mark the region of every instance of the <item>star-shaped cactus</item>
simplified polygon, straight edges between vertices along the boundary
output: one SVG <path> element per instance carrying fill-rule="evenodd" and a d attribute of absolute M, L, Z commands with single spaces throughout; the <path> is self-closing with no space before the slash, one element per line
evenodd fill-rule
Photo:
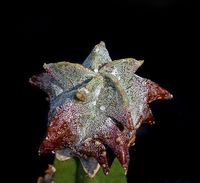
<path fill-rule="evenodd" d="M 138 76 L 135 73 L 143 62 L 132 58 L 121 59 L 112 61 L 106 48 L 104 42 L 100 42 L 100 44 L 96 45 L 90 54 L 83 63 L 82 65 L 68 62 L 63 62 L 44 64 L 45 72 L 35 76 L 30 79 L 30 83 L 40 88 L 48 94 L 50 103 L 50 110 L 48 116 L 48 128 L 47 135 L 40 147 L 39 152 L 41 153 L 56 152 L 56 157 L 60 160 L 66 160 L 74 156 L 79 158 L 82 164 L 84 169 L 89 176 L 93 177 L 101 166 L 105 174 L 109 174 L 109 159 L 107 149 L 110 148 L 114 153 L 126 172 L 128 168 L 129 158 L 129 147 L 134 144 L 136 132 L 137 128 L 144 122 L 152 123 L 154 119 L 148 104 L 154 100 L 163 99 L 171 99 L 172 95 L 157 84 L 147 79 Z"/>

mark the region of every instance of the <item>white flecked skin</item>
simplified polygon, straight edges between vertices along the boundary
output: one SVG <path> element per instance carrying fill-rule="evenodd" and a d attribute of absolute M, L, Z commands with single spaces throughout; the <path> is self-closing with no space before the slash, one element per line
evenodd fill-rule
<path fill-rule="evenodd" d="M 96 45 L 90 54 L 83 63 L 82 65 L 66 62 L 53 63 L 49 64 L 44 64 L 44 68 L 46 72 L 31 78 L 30 82 L 40 88 L 48 94 L 50 99 L 49 123 L 47 135 L 40 148 L 41 153 L 46 152 L 56 151 L 56 157 L 60 160 L 66 160 L 74 156 L 79 157 L 84 168 L 90 177 L 94 176 L 98 170 L 100 164 L 105 174 L 109 172 L 108 158 L 106 146 L 110 147 L 124 168 L 126 173 L 128 168 L 129 156 L 129 146 L 134 144 L 135 139 L 136 129 L 144 122 L 154 122 L 153 116 L 148 104 L 153 101 L 159 99 L 169 99 L 173 96 L 167 91 L 155 83 L 147 79 L 140 77 L 135 74 L 138 68 L 142 65 L 143 61 L 138 61 L 132 58 L 116 60 L 112 61 L 106 48 L 104 42 L 100 42 L 100 44 Z"/>

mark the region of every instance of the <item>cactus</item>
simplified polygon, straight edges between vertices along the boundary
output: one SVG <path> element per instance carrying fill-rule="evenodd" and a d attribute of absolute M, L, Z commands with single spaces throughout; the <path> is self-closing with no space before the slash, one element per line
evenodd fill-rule
<path fill-rule="evenodd" d="M 161 99 L 171 99 L 172 95 L 167 91 L 149 79 L 143 78 L 135 74 L 137 70 L 144 62 L 132 58 L 128 58 L 112 61 L 106 48 L 104 42 L 100 42 L 91 52 L 82 65 L 64 61 L 56 63 L 44 64 L 45 72 L 30 78 L 30 83 L 38 87 L 47 93 L 49 97 L 50 107 L 48 118 L 48 125 L 47 134 L 39 149 L 39 153 L 48 153 L 55 152 L 55 156 L 59 161 L 64 161 L 74 157 L 77 160 L 70 160 L 76 167 L 76 174 L 80 179 L 83 178 L 82 182 L 89 182 L 95 179 L 96 173 L 103 182 L 103 174 L 97 173 L 101 167 L 104 174 L 109 175 L 111 164 L 111 158 L 108 152 L 108 148 L 112 151 L 122 166 L 126 175 L 129 162 L 129 147 L 135 144 L 136 131 L 144 122 L 152 124 L 154 120 L 152 113 L 149 107 L 150 102 Z M 56 169 L 65 164 L 59 162 L 55 160 Z M 56 174 L 55 183 L 62 183 Z M 115 166 L 119 167 L 115 159 Z M 87 176 L 82 173 L 84 169 Z M 80 166 L 81 163 L 83 170 Z"/>

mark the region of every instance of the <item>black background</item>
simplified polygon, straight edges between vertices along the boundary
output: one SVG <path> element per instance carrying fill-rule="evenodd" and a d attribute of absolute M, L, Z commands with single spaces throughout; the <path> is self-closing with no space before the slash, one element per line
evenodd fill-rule
<path fill-rule="evenodd" d="M 157 123 L 153 126 L 143 125 L 138 132 L 136 145 L 130 149 L 131 159 L 128 174 L 128 182 L 159 182 L 163 183 L 174 182 L 200 182 L 200 176 L 199 169 L 200 165 L 199 136 L 200 125 L 199 116 L 200 109 L 199 90 L 199 69 L 198 65 L 199 59 L 199 19 L 197 14 L 198 10 L 192 1 L 154 0 L 149 1 L 137 0 L 135 1 L 112 1 L 108 2 L 98 1 L 87 4 L 76 1 L 58 6 L 53 4 L 49 6 L 37 4 L 19 4 L 11 14 L 11 19 L 15 21 L 11 28 L 12 45 L 14 58 L 8 62 L 12 65 L 14 80 L 12 84 L 15 89 L 14 95 L 19 105 L 15 107 L 20 118 L 15 130 L 20 138 L 20 147 L 18 151 L 20 163 L 24 162 L 20 170 L 19 176 L 27 182 L 36 182 L 37 176 L 42 175 L 48 164 L 52 162 L 52 155 L 38 157 L 37 151 L 46 131 L 48 104 L 45 100 L 46 94 L 29 85 L 28 80 L 32 75 L 42 72 L 42 66 L 44 62 L 48 63 L 66 60 L 82 63 L 96 43 L 104 41 L 112 59 L 131 57 L 145 60 L 143 66 L 138 70 L 137 74 L 155 81 L 168 90 L 174 95 L 174 99 L 170 101 L 154 102 L 151 106 Z M 21 177 L 28 175 L 26 179 Z"/>

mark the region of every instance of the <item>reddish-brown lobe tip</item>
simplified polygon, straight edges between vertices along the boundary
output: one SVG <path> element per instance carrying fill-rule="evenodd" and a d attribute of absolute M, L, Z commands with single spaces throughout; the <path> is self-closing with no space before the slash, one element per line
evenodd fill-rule
<path fill-rule="evenodd" d="M 173 98 L 173 95 L 165 89 L 161 87 L 157 84 L 156 83 L 151 81 L 152 80 L 147 80 L 146 84 L 148 91 L 148 101 L 149 103 L 156 100 L 168 100 Z"/>
<path fill-rule="evenodd" d="M 38 150 L 39 155 L 43 154 L 50 153 L 54 150 L 55 150 L 55 148 L 53 144 L 49 141 L 48 141 L 45 139 L 40 146 L 39 151 Z"/>

